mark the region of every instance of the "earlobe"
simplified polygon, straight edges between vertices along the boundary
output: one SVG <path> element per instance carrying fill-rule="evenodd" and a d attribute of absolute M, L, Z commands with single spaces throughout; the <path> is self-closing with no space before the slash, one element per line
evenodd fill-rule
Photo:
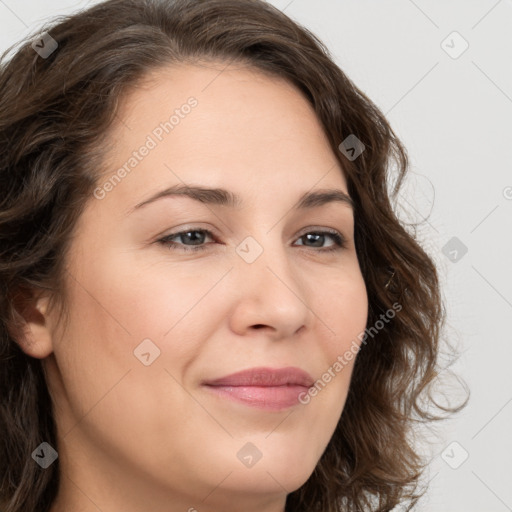
<path fill-rule="evenodd" d="M 50 329 L 49 312 L 49 302 L 50 298 L 47 294 L 35 296 L 33 292 L 27 291 L 19 291 L 13 299 L 17 314 L 18 324 L 12 331 L 12 336 L 24 353 L 34 358 L 43 359 L 52 353 L 53 349 L 52 330 Z"/>

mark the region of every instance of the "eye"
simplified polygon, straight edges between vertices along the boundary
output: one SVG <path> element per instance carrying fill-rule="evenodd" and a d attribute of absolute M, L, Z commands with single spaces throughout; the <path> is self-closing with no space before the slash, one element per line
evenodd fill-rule
<path fill-rule="evenodd" d="M 194 228 L 170 234 L 157 241 L 163 245 L 168 246 L 169 249 L 187 252 L 202 250 L 208 247 L 205 245 L 201 245 L 204 241 L 206 235 L 213 238 L 213 234 L 209 230 L 199 229 L 192 229 Z M 192 242 L 191 247 L 190 247 L 185 244 L 172 241 L 177 238 L 184 242 Z M 200 236 L 196 236 L 199 232 Z"/>
<path fill-rule="evenodd" d="M 310 231 L 302 235 L 298 240 L 305 239 L 317 245 L 312 246 L 318 248 L 319 244 L 322 245 L 326 238 L 330 238 L 334 240 L 334 244 L 327 247 L 322 247 L 321 250 L 323 252 L 327 252 L 339 250 L 343 249 L 347 246 L 345 237 L 340 233 L 337 230 L 328 230 Z"/>
<path fill-rule="evenodd" d="M 165 246 L 172 250 L 176 250 L 184 252 L 194 252 L 207 249 L 208 245 L 204 243 L 205 238 L 209 237 L 215 240 L 215 238 L 211 231 L 203 229 L 196 229 L 192 228 L 186 230 L 170 234 L 158 240 L 157 243 Z M 320 252 L 327 252 L 339 250 L 346 248 L 346 238 L 336 230 L 324 230 L 307 231 L 297 239 L 315 244 L 309 247 L 319 248 Z M 335 243 L 326 247 L 322 247 L 326 239 L 331 238 Z M 305 243 L 300 244 L 301 245 L 308 247 Z M 178 238 L 179 242 L 174 241 Z"/>

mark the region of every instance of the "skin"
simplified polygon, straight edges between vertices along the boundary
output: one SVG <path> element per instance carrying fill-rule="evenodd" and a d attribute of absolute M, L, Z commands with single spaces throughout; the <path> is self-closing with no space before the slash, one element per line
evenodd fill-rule
<path fill-rule="evenodd" d="M 66 285 L 70 318 L 65 329 L 44 294 L 35 302 L 36 312 L 27 321 L 29 335 L 23 349 L 34 357 L 43 358 L 57 423 L 61 486 L 51 512 L 132 512 L 149 509 L 153 512 L 284 511 L 286 495 L 300 487 L 308 479 L 329 442 L 344 407 L 355 358 L 310 402 L 279 411 L 262 410 L 215 396 L 201 386 L 201 381 L 257 366 L 302 368 L 318 380 L 365 328 L 368 310 L 366 289 L 355 250 L 353 210 L 344 203 L 334 202 L 302 211 L 292 208 L 304 192 L 331 187 L 348 193 L 345 178 L 312 107 L 292 84 L 249 68 L 235 65 L 213 64 L 171 66 L 152 74 L 149 80 L 125 97 L 118 119 L 108 137 L 114 144 L 105 159 L 105 179 L 112 175 L 146 139 L 147 135 L 192 95 L 199 103 L 104 199 L 91 198 L 79 220 L 67 259 Z M 163 198 L 129 213 L 134 206 L 164 188 L 183 183 L 228 189 L 242 197 L 242 208 L 205 204 L 184 196 Z M 212 230 L 214 238 L 204 235 L 205 251 L 187 253 L 157 242 L 163 236 L 192 228 Z M 346 246 L 330 253 L 322 250 L 336 244 L 329 235 L 317 244 L 303 236 L 321 229 L 335 229 L 346 238 Z M 160 349 L 160 356 L 147 367 L 133 355 L 137 346 L 148 337 Z M 237 246 L 250 235 L 264 251 L 250 264 L 236 252 Z M 252 468 L 243 465 L 236 454 L 249 441 L 263 454 Z M 174 237 L 176 246 L 194 247 L 189 238 Z"/>

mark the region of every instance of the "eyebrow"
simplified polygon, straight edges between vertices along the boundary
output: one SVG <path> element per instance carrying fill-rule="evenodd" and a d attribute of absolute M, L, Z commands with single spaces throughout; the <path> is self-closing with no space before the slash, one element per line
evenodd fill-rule
<path fill-rule="evenodd" d="M 201 203 L 222 206 L 226 206 L 232 208 L 240 208 L 242 204 L 242 200 L 239 196 L 232 192 L 222 188 L 209 188 L 196 185 L 182 185 L 178 184 L 167 188 L 158 192 L 147 199 L 139 203 L 128 211 L 129 214 L 139 209 L 164 197 L 183 196 L 188 197 Z M 339 189 L 322 189 L 312 192 L 307 192 L 302 195 L 294 206 L 295 209 L 306 209 L 318 207 L 330 203 L 341 203 L 349 207 L 354 211 L 354 201 L 347 193 Z"/>

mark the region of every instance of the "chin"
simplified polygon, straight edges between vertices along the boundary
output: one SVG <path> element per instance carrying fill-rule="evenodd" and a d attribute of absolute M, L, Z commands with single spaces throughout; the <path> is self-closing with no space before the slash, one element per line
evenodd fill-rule
<path fill-rule="evenodd" d="M 248 494 L 255 493 L 260 494 L 275 494 L 290 493 L 298 489 L 309 479 L 317 464 L 319 457 L 312 453 L 305 453 L 302 446 L 287 447 L 283 449 L 273 449 L 269 445 L 268 448 L 262 447 L 262 454 L 260 459 L 251 466 L 247 467 L 241 463 L 235 465 L 235 469 L 226 480 L 225 485 L 230 487 L 232 491 L 238 491 Z"/>

